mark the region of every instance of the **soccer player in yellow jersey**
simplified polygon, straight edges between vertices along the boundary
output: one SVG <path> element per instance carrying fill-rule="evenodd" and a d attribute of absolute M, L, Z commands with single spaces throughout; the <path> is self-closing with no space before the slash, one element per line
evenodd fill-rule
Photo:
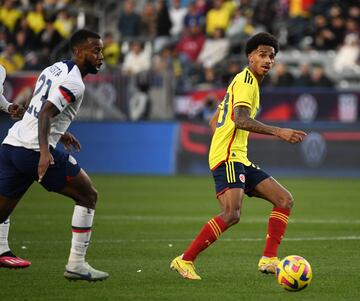
<path fill-rule="evenodd" d="M 209 154 L 209 164 L 214 178 L 216 189 L 216 195 L 221 207 L 221 213 L 208 221 L 184 253 L 173 260 L 170 267 L 180 273 L 182 277 L 194 280 L 201 280 L 200 276 L 196 273 L 193 263 L 199 253 L 215 242 L 225 230 L 239 222 L 242 203 L 245 194 L 261 198 L 270 202 L 273 206 L 269 219 L 265 246 L 263 256 L 259 259 L 258 270 L 264 273 L 275 273 L 275 268 L 279 260 L 277 256 L 278 247 L 284 234 L 293 203 L 293 197 L 287 190 L 272 177 L 250 162 L 247 156 L 247 144 L 249 132 L 275 136 L 289 143 L 300 143 L 306 135 L 305 132 L 288 128 L 281 128 L 264 124 L 254 119 L 259 108 L 260 99 L 259 94 L 259 85 L 274 63 L 279 47 L 278 42 L 275 37 L 268 33 L 263 32 L 255 35 L 249 39 L 246 45 L 246 53 L 248 60 L 248 66 L 233 79 L 229 86 L 225 97 L 210 122 L 210 126 L 214 131 Z"/>

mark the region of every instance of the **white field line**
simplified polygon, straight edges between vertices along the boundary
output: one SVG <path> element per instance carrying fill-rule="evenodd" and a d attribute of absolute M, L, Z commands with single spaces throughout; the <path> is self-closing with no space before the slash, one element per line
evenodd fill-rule
<path fill-rule="evenodd" d="M 124 239 L 102 240 L 95 240 L 90 243 L 99 244 L 115 244 L 138 243 L 165 243 L 169 244 L 187 242 L 192 241 L 192 239 L 187 239 Z M 347 241 L 360 240 L 360 236 L 332 236 L 327 237 L 304 237 L 288 238 L 284 238 L 283 241 L 295 242 L 302 241 Z M 58 244 L 69 243 L 68 239 L 64 241 L 55 240 L 53 241 L 15 241 L 10 244 L 16 244 L 29 245 L 38 243 L 43 244 Z M 219 241 L 228 242 L 252 242 L 265 241 L 265 238 L 220 238 Z"/>
<path fill-rule="evenodd" d="M 151 222 L 160 224 L 163 223 L 169 224 L 189 222 L 205 222 L 212 216 L 170 216 L 136 215 L 138 216 L 130 215 L 104 215 L 100 214 L 95 214 L 95 221 L 109 221 L 112 223 L 117 223 L 146 222 L 151 223 Z M 292 218 L 290 215 L 289 223 L 300 224 L 350 224 L 355 225 L 360 224 L 360 219 L 313 219 L 309 218 L 305 219 L 301 218 Z M 240 224 L 257 224 L 268 223 L 268 217 L 260 218 L 248 218 L 245 216 L 241 217 Z M 32 215 L 31 218 L 37 220 L 42 220 L 42 223 L 46 224 L 50 224 L 57 223 L 56 218 L 63 218 L 63 215 L 55 214 L 51 214 L 52 219 L 44 219 L 44 215 Z M 18 222 L 22 222 L 20 218 Z"/>

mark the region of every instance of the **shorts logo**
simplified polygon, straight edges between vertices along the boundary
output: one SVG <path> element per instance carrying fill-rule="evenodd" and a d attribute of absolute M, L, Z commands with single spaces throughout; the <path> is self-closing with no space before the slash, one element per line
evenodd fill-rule
<path fill-rule="evenodd" d="M 245 183 L 245 175 L 244 174 L 240 174 L 239 176 L 239 180 L 243 183 Z"/>
<path fill-rule="evenodd" d="M 77 163 L 77 162 L 75 158 L 72 156 L 70 154 L 68 160 L 71 164 L 76 165 Z"/>

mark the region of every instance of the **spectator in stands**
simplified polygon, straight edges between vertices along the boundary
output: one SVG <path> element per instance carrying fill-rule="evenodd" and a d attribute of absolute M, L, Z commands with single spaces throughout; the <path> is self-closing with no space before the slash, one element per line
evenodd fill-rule
<path fill-rule="evenodd" d="M 345 29 L 345 22 L 343 17 L 341 16 L 337 16 L 332 18 L 331 17 L 330 25 L 330 29 L 333 34 L 333 38 L 329 41 L 328 42 L 328 48 L 332 49 L 336 49 L 337 47 L 341 45 L 344 39 L 346 27 Z"/>
<path fill-rule="evenodd" d="M 143 8 L 141 13 L 140 26 L 140 35 L 144 37 L 150 38 L 154 38 L 155 37 L 157 32 L 156 28 L 157 24 L 157 15 L 154 3 L 152 2 L 146 2 Z"/>
<path fill-rule="evenodd" d="M 7 43 L 8 43 L 8 37 L 6 28 L 4 26 L 0 26 L 0 53 L 2 53 L 3 52 L 5 48 Z"/>
<path fill-rule="evenodd" d="M 164 0 L 157 0 L 156 6 L 157 8 L 156 29 L 156 38 L 154 42 L 154 51 L 157 52 L 161 49 L 163 48 L 163 46 L 169 42 L 170 34 L 170 32 L 172 25 L 170 18 L 169 12 L 166 1 Z"/>
<path fill-rule="evenodd" d="M 310 67 L 308 63 L 304 62 L 299 65 L 299 69 L 300 73 L 298 77 L 296 77 L 295 84 L 296 86 L 303 87 L 307 87 L 312 85 L 312 83 L 310 71 Z"/>
<path fill-rule="evenodd" d="M 195 3 L 196 10 L 199 11 L 197 12 L 205 16 L 210 9 L 211 9 L 212 5 L 212 0 L 189 0 L 192 1 Z"/>
<path fill-rule="evenodd" d="M 218 88 L 222 87 L 222 83 L 219 77 L 215 68 L 213 67 L 207 67 L 203 68 L 198 81 L 197 86 L 198 89 L 211 89 Z"/>
<path fill-rule="evenodd" d="M 45 26 L 41 31 L 38 36 L 40 45 L 41 45 L 41 48 L 45 48 L 49 50 L 48 51 L 50 54 L 52 50 L 63 41 L 63 39 L 59 32 L 55 29 L 53 22 L 54 22 L 54 17 L 48 17 L 45 22 Z"/>
<path fill-rule="evenodd" d="M 2 65 L 6 70 L 7 74 L 11 75 L 12 74 L 22 69 L 25 63 L 25 60 L 22 54 L 17 51 L 15 45 L 12 43 L 8 43 L 5 47 L 4 51 L 0 54 L 0 65 Z"/>
<path fill-rule="evenodd" d="M 14 41 L 14 45 L 15 45 L 17 51 L 23 55 L 27 52 L 29 44 L 27 44 L 27 38 L 26 33 L 24 30 L 20 30 L 15 33 Z"/>
<path fill-rule="evenodd" d="M 73 18 L 68 12 L 66 9 L 62 9 L 58 11 L 54 25 L 55 29 L 59 32 L 63 39 L 68 39 L 72 33 L 73 32 L 75 23 Z"/>
<path fill-rule="evenodd" d="M 184 92 L 185 88 L 184 69 L 183 65 L 180 59 L 176 50 L 175 45 L 169 44 L 162 49 L 159 53 L 154 56 L 154 60 L 153 66 L 155 73 L 155 75 L 159 75 L 161 77 L 155 79 L 160 79 L 165 76 L 168 76 L 168 71 L 174 79 L 174 85 L 175 93 L 180 93 Z"/>
<path fill-rule="evenodd" d="M 242 39 L 243 39 L 252 34 L 254 30 L 254 28 L 252 24 L 251 23 L 252 12 L 250 10 L 246 11 L 244 11 L 239 8 L 237 8 L 234 12 L 234 13 L 230 21 L 229 27 L 228 28 L 226 32 L 226 35 L 231 39 L 238 37 Z"/>
<path fill-rule="evenodd" d="M 233 1 L 229 1 L 225 3 L 224 0 L 213 0 L 213 8 L 209 10 L 206 16 L 206 34 L 210 36 L 212 35 L 216 28 L 220 28 L 225 32 L 227 29 L 230 23 L 231 16 L 233 12 L 236 7 Z"/>
<path fill-rule="evenodd" d="M 23 70 L 31 71 L 44 69 L 43 68 L 44 64 L 40 61 L 39 55 L 37 52 L 33 51 L 30 51 L 26 53 L 25 58 L 25 64 L 23 68 Z"/>
<path fill-rule="evenodd" d="M 196 61 L 205 41 L 205 37 L 201 30 L 201 29 L 198 25 L 194 24 L 184 30 L 181 37 L 177 43 L 176 48 L 179 54 L 183 61 L 188 62 L 196 62 Z"/>
<path fill-rule="evenodd" d="M 210 37 L 205 40 L 205 42 L 197 59 L 197 62 L 201 64 L 204 68 L 209 68 L 213 67 L 224 59 L 228 54 L 230 46 L 229 38 L 224 37 L 224 31 L 220 28 L 216 28 L 212 33 Z"/>
<path fill-rule="evenodd" d="M 115 40 L 113 35 L 111 32 L 107 32 L 104 36 L 103 42 L 104 46 L 103 51 L 104 59 L 106 66 L 110 68 L 114 68 L 118 65 L 120 57 L 120 47 L 119 43 Z"/>
<path fill-rule="evenodd" d="M 127 38 L 136 37 L 139 35 L 140 29 L 140 16 L 135 12 L 134 8 L 134 4 L 132 0 L 125 0 L 123 6 L 123 10 L 119 18 L 118 23 L 118 29 L 120 33 L 122 38 Z"/>
<path fill-rule="evenodd" d="M 32 49 L 36 49 L 39 48 L 37 37 L 34 32 L 33 32 L 29 26 L 26 16 L 22 15 L 18 20 L 15 27 L 14 32 L 15 35 L 20 31 L 24 32 L 26 37 L 25 45 L 29 48 L 30 44 Z"/>
<path fill-rule="evenodd" d="M 325 50 L 332 49 L 332 41 L 334 38 L 334 34 L 331 30 L 329 25 L 324 15 L 320 14 L 316 15 L 314 19 L 314 23 L 312 33 L 313 42 L 312 45 L 315 49 L 320 50 Z"/>
<path fill-rule="evenodd" d="M 18 20 L 21 16 L 22 15 L 21 11 L 13 7 L 14 5 L 14 1 L 12 0 L 5 0 L 3 4 L 0 8 L 0 23 L 4 25 L 6 28 L 8 32 L 12 33 Z"/>
<path fill-rule="evenodd" d="M 136 75 L 143 72 L 149 71 L 151 64 L 151 46 L 147 44 L 144 47 L 141 42 L 135 39 L 131 44 L 130 50 L 125 56 L 124 61 L 122 66 L 122 70 L 128 75 Z"/>
<path fill-rule="evenodd" d="M 205 17 L 204 12 L 198 10 L 196 5 L 195 1 L 190 1 L 187 8 L 187 13 L 184 19 L 184 24 L 186 28 L 192 27 L 193 26 L 197 26 L 202 29 L 205 25 Z"/>
<path fill-rule="evenodd" d="M 45 27 L 46 25 L 44 7 L 43 3 L 41 0 L 36 2 L 35 6 L 35 10 L 31 11 L 29 11 L 26 17 L 30 28 L 35 34 L 39 34 Z"/>
<path fill-rule="evenodd" d="M 279 61 L 275 64 L 274 68 L 274 72 L 271 77 L 270 79 L 270 83 L 272 86 L 281 87 L 290 87 L 294 85 L 294 76 L 287 69 L 287 67 L 285 63 Z"/>
<path fill-rule="evenodd" d="M 354 4 L 350 6 L 348 10 L 348 14 L 349 18 L 354 20 L 358 25 L 359 27 L 360 21 L 360 8 L 358 4 L 359 3 Z"/>
<path fill-rule="evenodd" d="M 289 17 L 287 22 L 288 36 L 288 43 L 292 45 L 298 45 L 304 36 L 307 31 L 308 24 L 310 16 L 310 12 L 311 8 L 315 1 L 316 0 L 288 0 L 288 15 Z"/>
<path fill-rule="evenodd" d="M 311 85 L 314 87 L 333 87 L 334 85 L 332 81 L 326 76 L 324 69 L 322 66 L 318 65 L 319 66 L 314 66 L 311 73 Z"/>
<path fill-rule="evenodd" d="M 348 34 L 352 34 L 350 33 L 357 35 L 359 38 L 360 36 L 360 22 L 357 22 L 355 18 L 348 18 L 346 21 L 345 26 L 346 30 L 345 33 L 345 37 Z"/>
<path fill-rule="evenodd" d="M 241 65 L 239 61 L 235 60 L 228 60 L 226 68 L 221 75 L 221 79 L 224 87 L 225 84 L 226 86 L 230 84 L 230 83 L 237 74 L 241 72 Z"/>
<path fill-rule="evenodd" d="M 275 32 L 277 29 L 277 23 L 283 19 L 284 15 L 288 15 L 287 11 L 288 7 L 287 8 L 288 1 L 277 1 L 269 0 L 257 1 L 253 9 L 249 0 L 245 1 L 241 1 L 240 8 L 244 15 L 248 15 L 251 14 L 252 18 L 251 22 L 257 25 L 261 25 L 263 27 L 260 31 Z M 252 35 L 252 33 L 249 34 Z"/>
<path fill-rule="evenodd" d="M 352 33 L 346 36 L 344 40 L 344 44 L 339 48 L 336 54 L 334 61 L 334 71 L 340 72 L 345 69 L 354 70 L 359 68 L 360 48 L 359 42 L 359 38 L 356 34 Z"/>
<path fill-rule="evenodd" d="M 179 37 L 184 27 L 184 21 L 185 17 L 187 14 L 187 9 L 186 7 L 182 7 L 181 2 L 181 0 L 172 0 L 172 5 L 169 11 L 171 21 L 172 25 L 171 30 L 170 32 L 172 36 Z"/>

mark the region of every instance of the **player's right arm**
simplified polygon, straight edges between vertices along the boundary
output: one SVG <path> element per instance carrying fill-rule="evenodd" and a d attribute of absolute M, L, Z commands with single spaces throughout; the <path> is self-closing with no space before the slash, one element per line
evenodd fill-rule
<path fill-rule="evenodd" d="M 251 132 L 275 136 L 290 143 L 296 143 L 301 142 L 306 135 L 305 132 L 288 128 L 282 128 L 265 124 L 250 117 L 250 108 L 246 106 L 240 106 L 242 105 L 234 107 L 234 120 L 236 128 L 246 130 Z"/>
<path fill-rule="evenodd" d="M 56 106 L 50 101 L 46 101 L 44 105 L 39 114 L 38 121 L 38 135 L 40 150 L 40 157 L 38 165 L 38 181 L 41 182 L 49 166 L 50 165 L 54 164 L 54 160 L 52 155 L 49 149 L 49 144 L 48 140 L 50 132 L 51 120 L 56 115 L 60 112 Z"/>

